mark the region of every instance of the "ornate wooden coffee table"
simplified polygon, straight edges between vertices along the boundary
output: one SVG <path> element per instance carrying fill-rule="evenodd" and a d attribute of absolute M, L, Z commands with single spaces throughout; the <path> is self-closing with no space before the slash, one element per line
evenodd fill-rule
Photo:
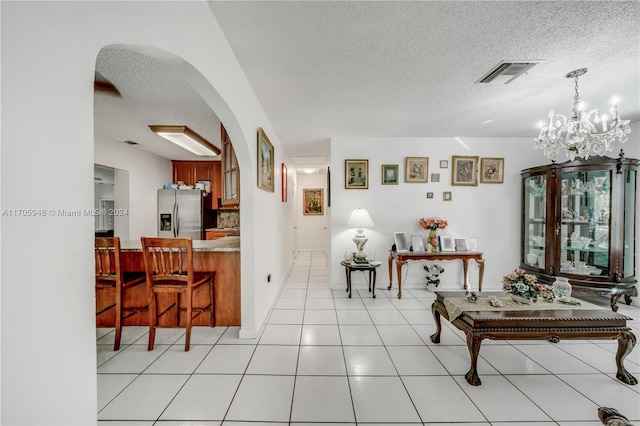
<path fill-rule="evenodd" d="M 477 373 L 477 361 L 482 339 L 505 340 L 546 340 L 555 344 L 562 339 L 618 339 L 618 349 L 616 354 L 617 378 L 627 384 L 634 385 L 639 382 L 623 367 L 623 361 L 636 345 L 636 337 L 626 325 L 626 321 L 631 318 L 606 309 L 563 306 L 540 301 L 533 307 L 515 307 L 487 308 L 481 304 L 467 303 L 464 291 L 436 291 L 437 298 L 432 305 L 432 311 L 437 327 L 436 332 L 430 337 L 432 342 L 440 344 L 441 326 L 440 316 L 443 316 L 466 334 L 466 340 L 471 359 L 471 366 L 465 377 L 469 384 L 476 386 L 480 385 L 481 381 Z M 487 300 L 490 295 L 504 297 L 505 293 L 479 293 L 479 301 Z M 446 305 L 451 309 L 453 304 L 457 305 L 458 311 L 455 318 L 450 318 L 449 311 Z"/>

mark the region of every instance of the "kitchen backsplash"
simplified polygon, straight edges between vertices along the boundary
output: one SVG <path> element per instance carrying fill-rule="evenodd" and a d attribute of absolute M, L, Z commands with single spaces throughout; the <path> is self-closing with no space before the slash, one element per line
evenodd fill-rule
<path fill-rule="evenodd" d="M 217 228 L 239 228 L 239 211 L 218 211 L 217 222 Z"/>

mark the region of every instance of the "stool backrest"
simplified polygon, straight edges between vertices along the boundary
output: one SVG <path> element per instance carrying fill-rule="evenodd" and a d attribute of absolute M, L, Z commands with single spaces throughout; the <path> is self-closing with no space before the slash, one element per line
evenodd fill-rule
<path fill-rule="evenodd" d="M 193 255 L 192 242 L 191 238 L 151 238 L 141 237 L 145 270 L 147 277 L 147 282 L 151 285 L 156 282 L 165 280 L 189 282 L 193 280 Z"/>
<path fill-rule="evenodd" d="M 120 265 L 120 241 L 119 237 L 113 237 L 111 238 L 95 238 L 95 271 L 96 279 L 103 280 L 112 280 L 122 282 L 122 273 Z"/>

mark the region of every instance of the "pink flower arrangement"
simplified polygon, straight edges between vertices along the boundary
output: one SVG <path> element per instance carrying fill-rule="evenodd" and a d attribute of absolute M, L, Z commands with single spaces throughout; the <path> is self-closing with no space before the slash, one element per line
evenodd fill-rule
<path fill-rule="evenodd" d="M 448 225 L 448 221 L 434 217 L 426 219 L 422 218 L 418 221 L 421 227 L 426 230 L 430 230 L 445 229 Z"/>

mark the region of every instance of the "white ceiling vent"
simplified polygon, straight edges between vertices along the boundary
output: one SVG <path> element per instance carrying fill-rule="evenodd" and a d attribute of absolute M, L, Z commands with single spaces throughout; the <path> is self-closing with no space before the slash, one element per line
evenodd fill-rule
<path fill-rule="evenodd" d="M 534 66 L 543 61 L 539 60 L 531 60 L 529 61 L 503 61 L 499 63 L 486 73 L 478 80 L 474 83 L 489 83 L 493 82 L 507 84 L 529 70 Z"/>

